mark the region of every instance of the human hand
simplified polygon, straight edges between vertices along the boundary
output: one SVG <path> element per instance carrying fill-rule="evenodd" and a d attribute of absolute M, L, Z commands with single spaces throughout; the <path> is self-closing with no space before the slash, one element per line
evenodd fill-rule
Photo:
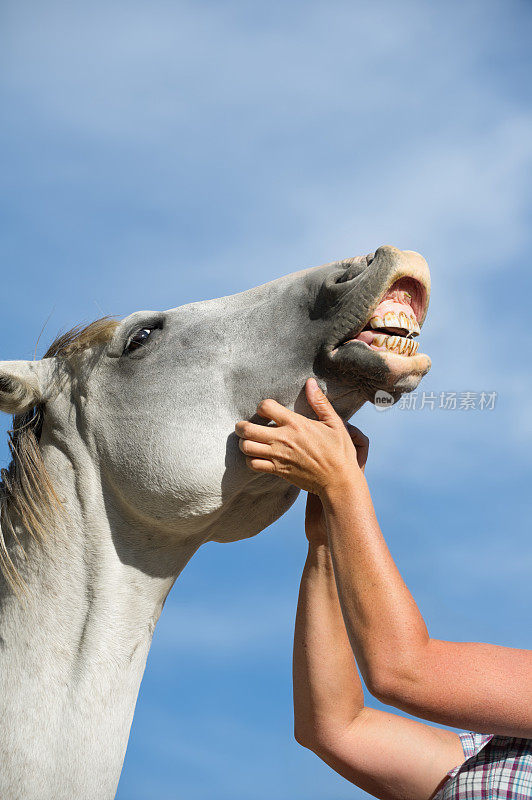
<path fill-rule="evenodd" d="M 306 382 L 306 397 L 318 420 L 312 420 L 287 409 L 276 401 L 269 399 L 262 401 L 256 410 L 259 415 L 276 423 L 276 427 L 258 425 L 245 421 L 238 422 L 234 429 L 240 438 L 239 447 L 245 455 L 248 466 L 255 471 L 279 476 L 300 488 L 319 496 L 329 488 L 360 475 L 363 471 L 368 449 L 368 439 L 352 425 L 347 428 L 313 378 Z"/>
<path fill-rule="evenodd" d="M 328 544 L 328 536 L 325 513 L 319 496 L 308 492 L 305 513 L 305 530 L 307 538 L 311 547 Z M 369 439 L 356 427 L 347 423 L 346 428 L 356 449 L 357 459 L 361 471 L 364 472 L 369 449 Z"/>
<path fill-rule="evenodd" d="M 357 461 L 360 468 L 363 473 L 365 472 L 365 467 L 369 451 L 369 439 L 359 428 L 346 422 L 346 429 L 356 450 Z"/>

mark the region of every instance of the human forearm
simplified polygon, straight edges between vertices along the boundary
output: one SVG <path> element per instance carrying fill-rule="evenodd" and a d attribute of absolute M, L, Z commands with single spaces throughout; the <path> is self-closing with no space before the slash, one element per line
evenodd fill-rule
<path fill-rule="evenodd" d="M 302 577 L 295 625 L 293 667 L 295 735 L 302 744 L 314 748 L 321 741 L 334 734 L 332 730 L 348 726 L 362 709 L 364 704 L 363 692 L 341 612 L 328 544 L 310 544 Z"/>
<path fill-rule="evenodd" d="M 362 689 L 341 611 L 328 544 L 313 542 L 310 546 L 301 582 L 294 642 L 294 688 L 295 736 L 301 744 L 313 750 L 328 764 L 345 778 L 376 797 L 391 800 L 407 796 L 413 800 L 427 800 L 448 771 L 459 763 L 464 754 L 457 736 L 399 716 L 364 707 Z"/>
<path fill-rule="evenodd" d="M 362 674 L 370 690 L 382 700 L 418 716 L 447 725 L 504 735 L 529 737 L 532 733 L 532 654 L 528 651 L 499 647 L 490 644 L 440 641 L 429 637 L 424 621 L 389 552 L 376 519 L 367 485 L 362 475 L 350 475 L 346 481 L 332 487 L 323 498 L 332 556 L 346 628 Z"/>
<path fill-rule="evenodd" d="M 429 640 L 425 623 L 389 552 L 376 518 L 367 483 L 361 472 L 352 472 L 328 488 L 322 496 L 341 605 L 348 633 L 358 664 L 369 687 L 377 694 L 385 693 L 388 682 L 398 677 L 408 678 L 412 664 Z"/>

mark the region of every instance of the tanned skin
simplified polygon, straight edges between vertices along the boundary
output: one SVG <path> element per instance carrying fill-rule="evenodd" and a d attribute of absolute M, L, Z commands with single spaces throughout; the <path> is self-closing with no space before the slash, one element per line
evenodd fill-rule
<path fill-rule="evenodd" d="M 357 665 L 370 692 L 382 701 L 423 719 L 477 732 L 529 738 L 532 734 L 532 652 L 487 644 L 440 641 L 431 638 L 419 610 L 391 556 L 379 526 L 364 473 L 369 441 L 356 427 L 344 425 L 314 380 L 308 379 L 305 392 L 318 420 L 309 420 L 270 399 L 258 405 L 259 415 L 275 423 L 275 427 L 240 421 L 235 429 L 250 469 L 279 476 L 307 492 L 306 528 L 309 550 L 302 577 L 295 630 L 293 671 L 296 740 L 316 753 L 343 777 L 382 800 L 427 800 L 435 793 L 450 770 L 465 760 L 458 734 L 365 706 Z"/>

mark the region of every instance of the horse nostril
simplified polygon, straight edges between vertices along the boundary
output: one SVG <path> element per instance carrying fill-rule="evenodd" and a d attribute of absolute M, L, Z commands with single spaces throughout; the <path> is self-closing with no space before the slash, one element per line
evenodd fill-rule
<path fill-rule="evenodd" d="M 364 271 L 372 262 L 376 254 L 372 253 L 366 256 L 353 259 L 351 263 L 345 266 L 343 271 L 335 277 L 332 277 L 332 280 L 336 285 L 348 282 L 360 276 Z"/>
<path fill-rule="evenodd" d="M 336 278 L 335 282 L 336 284 L 340 284 L 345 282 L 351 279 L 353 276 L 350 271 L 351 270 L 348 270 Z"/>

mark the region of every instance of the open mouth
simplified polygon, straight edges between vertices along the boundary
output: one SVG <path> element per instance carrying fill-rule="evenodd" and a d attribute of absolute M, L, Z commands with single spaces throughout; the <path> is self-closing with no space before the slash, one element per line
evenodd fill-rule
<path fill-rule="evenodd" d="M 413 278 L 403 277 L 393 283 L 373 310 L 363 329 L 357 332 L 352 331 L 340 342 L 339 347 L 343 347 L 355 341 L 359 342 L 371 349 L 385 353 L 390 353 L 408 358 L 415 356 L 420 345 L 415 339 L 420 333 L 420 320 L 423 320 L 426 302 L 426 291 L 422 284 Z"/>

